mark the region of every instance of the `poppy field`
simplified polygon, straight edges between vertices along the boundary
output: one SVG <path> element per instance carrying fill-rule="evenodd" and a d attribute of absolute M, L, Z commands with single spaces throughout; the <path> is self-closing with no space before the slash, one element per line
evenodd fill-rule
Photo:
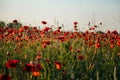
<path fill-rule="evenodd" d="M 0 80 L 120 80 L 120 34 L 118 31 L 114 30 L 115 31 L 100 32 L 96 31 L 96 27 L 97 29 L 99 25 L 102 25 L 102 22 L 98 25 L 90 26 L 88 30 L 84 32 L 78 31 L 78 22 L 73 22 L 73 25 L 74 31 L 62 31 L 63 26 L 58 26 L 57 30 L 53 30 L 51 26 L 46 26 L 47 22 L 42 20 L 41 24 L 45 27 L 43 29 L 39 29 L 36 27 L 23 26 L 15 28 L 16 27 L 7 27 L 9 26 L 0 27 Z M 13 20 L 13 24 L 18 24 L 17 20 Z"/>

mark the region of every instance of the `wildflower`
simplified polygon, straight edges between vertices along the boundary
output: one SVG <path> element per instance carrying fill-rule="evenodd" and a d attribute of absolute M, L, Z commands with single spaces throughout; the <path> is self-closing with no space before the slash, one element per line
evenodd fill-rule
<path fill-rule="evenodd" d="M 24 26 L 24 28 L 25 30 L 29 29 L 29 26 Z"/>
<path fill-rule="evenodd" d="M 15 18 L 15 20 L 13 20 L 13 23 L 17 23 L 18 22 Z"/>
<path fill-rule="evenodd" d="M 118 41 L 117 44 L 120 48 L 120 41 Z"/>
<path fill-rule="evenodd" d="M 40 76 L 40 72 L 38 71 L 33 71 L 32 74 L 34 76 Z"/>
<path fill-rule="evenodd" d="M 117 34 L 119 33 L 115 30 L 111 32 L 113 33 L 111 34 Z"/>
<path fill-rule="evenodd" d="M 12 80 L 12 79 L 9 74 L 0 74 L 0 80 Z"/>
<path fill-rule="evenodd" d="M 96 48 L 100 48 L 101 47 L 100 43 L 96 43 L 95 46 Z"/>
<path fill-rule="evenodd" d="M 117 37 L 116 40 L 119 41 L 120 41 L 120 37 Z"/>
<path fill-rule="evenodd" d="M 44 31 L 48 32 L 47 31 L 51 29 L 49 27 L 45 27 L 44 30 Z"/>
<path fill-rule="evenodd" d="M 21 27 L 19 30 L 19 32 L 23 32 L 25 30 Z"/>
<path fill-rule="evenodd" d="M 79 54 L 80 50 L 81 49 L 76 49 L 75 52 L 77 53 L 78 52 Z"/>
<path fill-rule="evenodd" d="M 26 64 L 24 68 L 22 69 L 25 71 L 32 71 L 30 72 L 38 71 L 42 69 L 42 66 L 38 63 L 33 62 L 31 61 L 30 63 Z"/>
<path fill-rule="evenodd" d="M 29 63 L 27 64 L 26 65 L 23 69 L 25 71 L 32 71 L 34 66 L 35 65 Z"/>
<path fill-rule="evenodd" d="M 74 28 L 75 29 L 78 27 L 75 25 Z"/>
<path fill-rule="evenodd" d="M 94 25 L 94 27 L 97 27 L 97 25 Z"/>
<path fill-rule="evenodd" d="M 62 68 L 62 64 L 61 63 L 56 61 L 55 63 L 54 61 L 54 64 L 57 70 L 60 70 Z"/>
<path fill-rule="evenodd" d="M 13 33 L 14 30 L 12 29 L 8 29 L 8 33 Z"/>
<path fill-rule="evenodd" d="M 46 24 L 48 23 L 45 21 L 40 22 L 45 25 Z"/>
<path fill-rule="evenodd" d="M 10 54 L 11 53 L 7 51 L 6 54 L 7 55 L 9 56 Z"/>
<path fill-rule="evenodd" d="M 111 33 L 109 29 L 107 32 L 107 34 L 110 34 Z"/>
<path fill-rule="evenodd" d="M 58 28 L 59 29 L 61 29 L 60 25 Z"/>
<path fill-rule="evenodd" d="M 83 60 L 84 59 L 84 55 L 78 55 L 78 59 Z"/>
<path fill-rule="evenodd" d="M 19 61 L 17 60 L 9 60 L 6 64 L 6 68 L 15 68 Z"/>
<path fill-rule="evenodd" d="M 64 36 L 58 36 L 58 38 L 62 43 L 65 39 Z"/>
<path fill-rule="evenodd" d="M 40 60 L 42 57 L 39 53 L 38 55 L 37 53 L 36 60 Z"/>
<path fill-rule="evenodd" d="M 72 23 L 76 26 L 78 23 L 79 22 L 76 22 Z"/>
<path fill-rule="evenodd" d="M 111 43 L 110 46 L 110 48 L 114 48 L 114 44 Z"/>
<path fill-rule="evenodd" d="M 48 46 L 46 44 L 41 44 L 43 45 L 40 47 L 45 48 Z"/>
<path fill-rule="evenodd" d="M 102 25 L 102 22 L 100 22 L 100 25 Z"/>

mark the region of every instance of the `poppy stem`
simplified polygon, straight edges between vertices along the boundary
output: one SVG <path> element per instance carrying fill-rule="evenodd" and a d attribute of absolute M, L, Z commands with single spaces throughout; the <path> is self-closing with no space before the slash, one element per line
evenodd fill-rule
<path fill-rule="evenodd" d="M 114 80 L 117 80 L 116 75 L 116 65 L 114 68 Z"/>
<path fill-rule="evenodd" d="M 97 80 L 99 80 L 99 72 L 97 70 Z"/>

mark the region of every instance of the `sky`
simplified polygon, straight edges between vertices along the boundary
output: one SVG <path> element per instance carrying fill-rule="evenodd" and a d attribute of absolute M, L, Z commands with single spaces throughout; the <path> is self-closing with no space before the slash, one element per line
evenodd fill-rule
<path fill-rule="evenodd" d="M 41 21 L 45 20 L 49 24 L 46 26 L 52 26 L 50 25 L 58 26 L 56 25 L 62 26 L 60 25 L 64 24 L 64 29 L 67 30 L 72 30 L 73 28 L 73 22 L 75 21 L 79 22 L 79 26 L 78 24 L 80 30 L 87 30 L 88 28 L 88 22 L 90 21 L 92 25 L 96 24 L 97 26 L 101 21 L 103 24 L 99 29 L 104 31 L 109 30 L 119 30 L 120 32 L 120 0 L 0 0 L 0 20 L 4 21 L 7 23 L 11 22 L 12 20 L 16 19 L 22 23 L 24 25 L 29 25 L 31 24 L 33 26 L 41 26 L 42 28 Z M 56 23 L 59 22 L 59 24 Z"/>

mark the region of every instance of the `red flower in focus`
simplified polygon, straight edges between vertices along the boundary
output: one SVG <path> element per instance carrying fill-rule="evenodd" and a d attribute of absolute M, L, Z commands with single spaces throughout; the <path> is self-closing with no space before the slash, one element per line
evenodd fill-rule
<path fill-rule="evenodd" d="M 54 64 L 56 68 L 56 69 L 60 70 L 62 68 L 62 64 L 61 63 L 56 61 L 55 63 L 54 61 Z"/>
<path fill-rule="evenodd" d="M 13 20 L 13 23 L 17 23 L 18 21 L 17 20 Z"/>
<path fill-rule="evenodd" d="M 76 22 L 72 23 L 76 26 L 78 23 L 79 22 Z"/>
<path fill-rule="evenodd" d="M 45 21 L 40 22 L 45 25 L 46 24 L 48 23 Z"/>
<path fill-rule="evenodd" d="M 15 68 L 19 61 L 17 60 L 9 60 L 6 64 L 6 68 Z"/>
<path fill-rule="evenodd" d="M 84 59 L 84 55 L 80 55 L 79 54 L 78 59 L 83 60 Z"/>
<path fill-rule="evenodd" d="M 6 74 L 0 74 L 0 80 L 11 80 L 13 79 L 9 76 L 11 75 Z"/>

